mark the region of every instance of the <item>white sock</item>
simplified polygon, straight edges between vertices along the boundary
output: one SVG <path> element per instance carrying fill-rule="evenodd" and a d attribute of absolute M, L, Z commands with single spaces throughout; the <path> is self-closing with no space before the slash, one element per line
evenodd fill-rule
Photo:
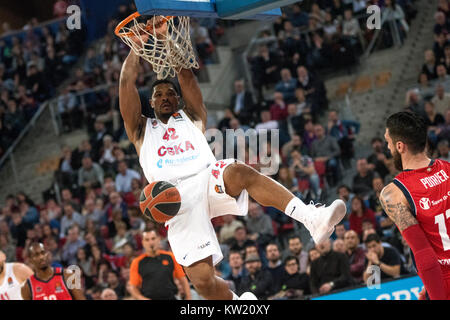
<path fill-rule="evenodd" d="M 231 300 L 239 300 L 239 297 L 235 294 L 237 293 L 235 293 L 232 291 L 231 291 L 233 295 L 233 299 Z"/>
<path fill-rule="evenodd" d="M 302 223 L 304 223 L 309 210 L 307 206 L 303 201 L 296 197 L 294 197 L 287 205 L 285 210 L 285 214 Z"/>

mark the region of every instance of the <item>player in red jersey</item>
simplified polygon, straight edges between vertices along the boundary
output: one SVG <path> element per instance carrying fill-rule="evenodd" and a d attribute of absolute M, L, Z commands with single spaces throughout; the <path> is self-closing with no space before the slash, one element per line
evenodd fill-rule
<path fill-rule="evenodd" d="M 399 112 L 387 118 L 385 138 L 397 169 L 402 171 L 395 179 L 382 190 L 380 197 L 381 202 L 386 213 L 397 226 L 399 230 L 413 252 L 417 271 L 430 298 L 434 300 L 450 299 L 450 240 L 449 236 L 450 228 L 450 165 L 447 161 L 429 159 L 426 152 L 427 136 L 427 127 L 425 122 L 421 117 L 409 112 Z"/>
<path fill-rule="evenodd" d="M 69 288 L 67 280 L 73 275 L 69 271 L 62 268 L 53 268 L 50 264 L 48 252 L 46 251 L 41 243 L 35 243 L 29 246 L 28 252 L 29 258 L 35 272 L 36 273 L 27 280 L 27 284 L 22 287 L 21 293 L 24 300 L 86 300 L 81 288 Z"/>

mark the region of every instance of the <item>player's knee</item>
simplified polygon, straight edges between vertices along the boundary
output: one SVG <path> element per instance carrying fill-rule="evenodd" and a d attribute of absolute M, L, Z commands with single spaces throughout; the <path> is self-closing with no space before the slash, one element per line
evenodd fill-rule
<path fill-rule="evenodd" d="M 249 166 L 245 164 L 240 162 L 237 162 L 227 167 L 228 171 L 229 169 L 230 179 L 235 184 L 237 184 L 240 188 L 245 189 L 257 178 L 259 174 L 256 170 Z"/>

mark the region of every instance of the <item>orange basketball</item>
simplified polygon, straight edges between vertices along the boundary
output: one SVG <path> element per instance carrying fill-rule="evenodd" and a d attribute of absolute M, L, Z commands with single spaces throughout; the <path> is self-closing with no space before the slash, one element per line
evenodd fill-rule
<path fill-rule="evenodd" d="M 159 223 L 163 223 L 167 221 L 177 214 L 181 205 L 181 197 L 176 187 L 170 183 L 165 181 L 155 181 L 145 187 L 142 191 L 140 197 L 140 207 L 143 214 L 149 219 Z"/>

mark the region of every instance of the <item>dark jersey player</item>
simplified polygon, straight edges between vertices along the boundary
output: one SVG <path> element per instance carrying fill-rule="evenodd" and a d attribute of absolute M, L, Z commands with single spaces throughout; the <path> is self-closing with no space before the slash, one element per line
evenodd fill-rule
<path fill-rule="evenodd" d="M 429 159 L 426 152 L 427 136 L 427 126 L 421 117 L 409 112 L 399 112 L 389 117 L 386 123 L 386 129 L 385 138 L 397 169 L 402 171 L 395 179 L 382 190 L 380 197 L 381 202 L 387 214 L 397 226 L 399 230 L 413 252 L 417 271 L 431 300 L 450 299 L 450 177 L 450 165 L 447 161 Z"/>
<path fill-rule="evenodd" d="M 80 288 L 70 288 L 68 281 L 73 274 L 62 268 L 53 268 L 50 264 L 48 252 L 46 251 L 41 243 L 33 243 L 28 250 L 28 254 L 35 273 L 28 279 L 26 284 L 22 288 L 21 292 L 24 300 L 85 300 L 85 297 Z"/>

